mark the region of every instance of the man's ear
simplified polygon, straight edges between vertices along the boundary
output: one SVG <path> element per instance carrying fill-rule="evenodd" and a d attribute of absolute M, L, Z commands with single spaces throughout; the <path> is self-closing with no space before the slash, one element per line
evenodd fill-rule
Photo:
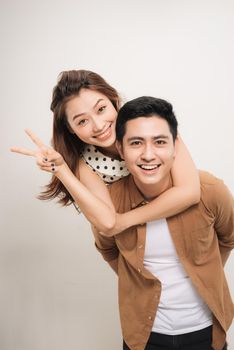
<path fill-rule="evenodd" d="M 121 158 L 124 159 L 123 151 L 123 147 L 121 142 L 117 141 L 116 142 L 116 147 L 119 153 Z"/>
<path fill-rule="evenodd" d="M 175 139 L 174 144 L 174 154 L 173 158 L 175 159 L 175 157 L 176 157 L 179 145 L 177 144 L 180 142 L 179 137 L 178 135 Z"/>

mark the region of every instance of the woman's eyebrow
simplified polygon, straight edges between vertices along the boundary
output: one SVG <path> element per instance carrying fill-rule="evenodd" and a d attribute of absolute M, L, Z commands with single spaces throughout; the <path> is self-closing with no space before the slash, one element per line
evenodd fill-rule
<path fill-rule="evenodd" d="M 87 114 L 87 112 L 83 112 L 78 114 L 74 116 L 73 116 L 72 120 L 74 121 L 75 119 L 83 115 Z M 93 109 L 97 108 L 96 107 L 99 103 L 100 102 L 105 100 L 103 99 L 98 99 L 97 101 L 92 108 Z"/>

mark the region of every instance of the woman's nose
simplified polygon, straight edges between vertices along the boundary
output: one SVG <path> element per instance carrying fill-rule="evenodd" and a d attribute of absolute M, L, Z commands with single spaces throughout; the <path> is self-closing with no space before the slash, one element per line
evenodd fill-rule
<path fill-rule="evenodd" d="M 94 132 L 98 132 L 102 130 L 104 128 L 105 124 L 105 122 L 99 117 L 94 117 L 92 118 L 93 122 L 93 130 Z"/>

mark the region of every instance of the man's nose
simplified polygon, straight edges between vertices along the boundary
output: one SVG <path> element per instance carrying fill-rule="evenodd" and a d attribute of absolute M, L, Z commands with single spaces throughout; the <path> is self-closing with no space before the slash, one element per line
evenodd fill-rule
<path fill-rule="evenodd" d="M 144 148 L 142 154 L 142 159 L 143 159 L 148 162 L 149 162 L 155 159 L 155 152 L 154 147 L 150 144 L 146 144 Z"/>

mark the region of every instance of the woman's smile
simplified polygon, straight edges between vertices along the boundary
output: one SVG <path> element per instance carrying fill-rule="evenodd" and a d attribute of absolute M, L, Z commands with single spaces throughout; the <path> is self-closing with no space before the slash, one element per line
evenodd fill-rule
<path fill-rule="evenodd" d="M 100 133 L 97 134 L 92 137 L 100 141 L 105 141 L 111 136 L 112 132 L 111 128 L 112 124 L 111 122 L 105 129 L 105 130 Z"/>
<path fill-rule="evenodd" d="M 79 94 L 69 101 L 66 106 L 66 113 L 68 122 L 72 130 L 84 143 L 91 144 L 104 148 L 112 146 L 115 142 L 116 135 L 115 132 L 115 124 L 117 116 L 117 112 L 110 100 L 104 95 L 96 91 L 86 89 L 82 89 Z"/>

